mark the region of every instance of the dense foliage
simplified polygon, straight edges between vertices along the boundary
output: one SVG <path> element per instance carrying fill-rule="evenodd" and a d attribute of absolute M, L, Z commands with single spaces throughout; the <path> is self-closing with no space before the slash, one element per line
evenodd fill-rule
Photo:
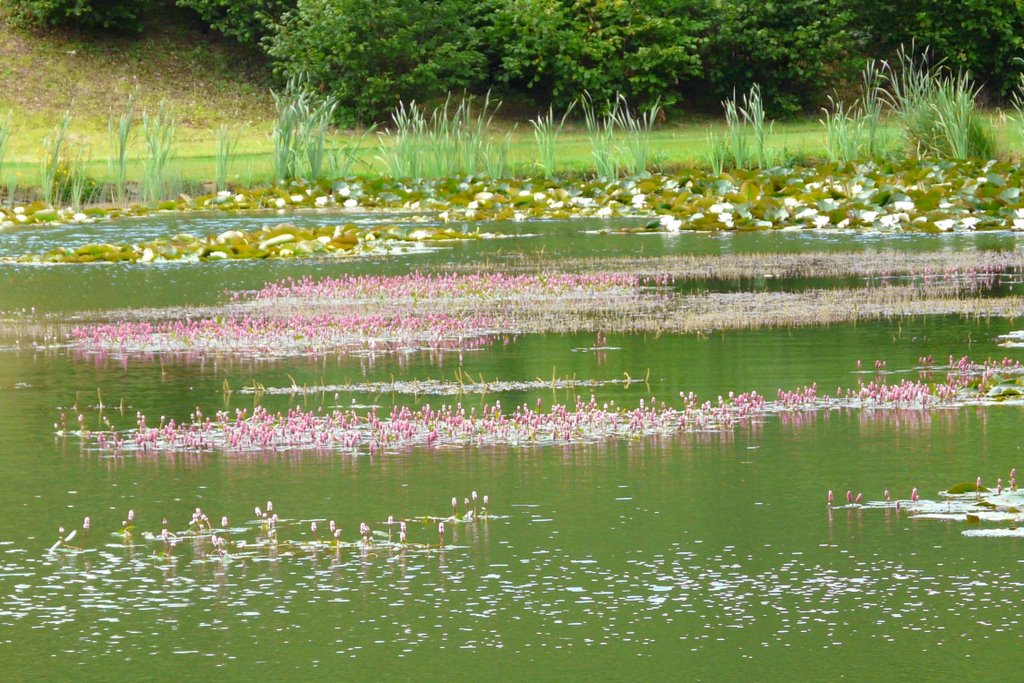
<path fill-rule="evenodd" d="M 268 51 L 283 74 L 303 74 L 335 95 L 352 115 L 363 121 L 382 118 L 401 101 L 429 99 L 453 90 L 476 89 L 485 83 L 485 60 L 480 48 L 479 32 L 474 23 L 476 0 L 299 0 L 296 8 L 285 14 L 275 35 L 267 43 Z"/>
<path fill-rule="evenodd" d="M 154 0 L 4 0 L 3 5 L 14 22 L 26 26 L 44 28 L 66 26 L 77 26 L 89 29 L 104 29 L 118 31 L 141 31 L 141 17 L 154 6 Z"/>
<path fill-rule="evenodd" d="M 1024 13 L 1022 0 L 0 0 L 7 16 L 21 25 L 143 31 L 148 11 L 156 6 L 178 7 L 224 35 L 264 49 L 282 76 L 302 74 L 340 100 L 339 114 L 351 120 L 379 119 L 400 100 L 442 99 L 447 91 L 495 91 L 502 99 L 563 108 L 587 91 L 602 106 L 622 93 L 637 107 L 659 100 L 669 105 L 700 94 L 710 104 L 758 83 L 771 115 L 817 110 L 834 91 L 843 95 L 856 85 L 857 75 L 868 58 L 891 59 L 901 44 L 927 45 L 950 69 L 969 71 L 989 98 L 1006 99 L 1014 89 L 1024 65 Z"/>

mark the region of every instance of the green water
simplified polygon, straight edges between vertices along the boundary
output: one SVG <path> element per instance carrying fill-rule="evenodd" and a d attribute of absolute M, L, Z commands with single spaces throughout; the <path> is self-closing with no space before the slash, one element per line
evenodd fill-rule
<path fill-rule="evenodd" d="M 78 356 L 64 349 L 34 350 L 23 340 L 0 338 L 0 471 L 5 505 L 0 520 L 0 664 L 10 679 L 158 680 L 207 673 L 223 678 L 599 679 L 743 680 L 908 679 L 928 676 L 1015 679 L 1024 615 L 1020 540 L 964 538 L 961 526 L 871 510 L 826 510 L 825 491 L 851 489 L 877 501 L 887 486 L 902 499 L 917 485 L 927 498 L 951 483 L 1006 475 L 1020 457 L 1020 407 L 777 416 L 728 434 L 692 435 L 571 447 L 414 450 L 373 456 L 286 454 L 103 457 L 52 435 L 61 407 L 93 405 L 100 390 L 108 420 L 128 426 L 137 411 L 183 419 L 198 405 L 204 412 L 253 406 L 254 395 L 222 392 L 225 380 L 236 390 L 256 380 L 268 387 L 454 378 L 457 367 L 474 376 L 526 381 L 554 376 L 599 380 L 647 379 L 595 387 L 596 397 L 626 405 L 692 390 L 708 398 L 731 391 L 856 384 L 856 362 L 884 359 L 896 380 L 922 355 L 1022 356 L 994 344 L 1012 323 L 930 318 L 812 329 L 733 332 L 706 337 L 609 335 L 607 352 L 579 351 L 594 344 L 593 336 L 522 336 L 472 352 L 260 362 L 223 359 L 156 361 Z M 0 267 L 0 309 L 36 308 L 71 315 L 94 309 L 220 302 L 225 289 L 251 288 L 286 275 L 405 270 L 534 253 L 599 256 L 731 251 L 1013 248 L 1016 238 L 1004 235 L 896 238 L 782 235 L 635 237 L 585 235 L 577 223 L 515 226 L 544 237 L 482 243 L 355 264 L 281 263 L 36 268 Z M 488 493 L 494 518 L 450 527 L 447 551 L 342 550 L 207 560 L 183 546 L 175 560 L 155 559 L 151 542 L 126 543 L 113 533 L 133 508 L 140 528 L 158 533 L 163 516 L 182 529 L 196 506 L 241 528 L 269 498 L 284 520 L 283 536 L 309 539 L 308 521 L 335 519 L 354 540 L 360 522 L 449 513 L 449 498 Z M 163 219 L 88 228 L 82 239 L 131 239 L 267 218 L 190 217 L 172 224 Z M 364 393 L 261 397 L 266 407 L 451 402 L 456 398 Z M 500 398 L 504 404 L 571 402 L 592 392 L 542 389 L 461 398 L 467 407 Z M 0 252 L 15 253 L 68 241 L 68 228 L 1 236 Z M 58 526 L 78 527 L 86 514 L 93 520 L 86 554 L 49 553 Z M 437 542 L 433 526 L 412 524 L 410 541 Z"/>

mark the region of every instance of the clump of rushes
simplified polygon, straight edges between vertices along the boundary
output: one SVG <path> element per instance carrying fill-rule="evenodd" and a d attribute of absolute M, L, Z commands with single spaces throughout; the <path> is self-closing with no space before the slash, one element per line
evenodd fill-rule
<path fill-rule="evenodd" d="M 820 120 L 825 129 L 826 137 L 826 153 L 830 161 L 844 163 L 856 160 L 860 157 L 863 144 L 863 119 L 857 117 L 847 109 L 845 105 L 841 102 L 828 97 L 832 105 L 831 110 L 823 108 L 824 118 Z"/>
<path fill-rule="evenodd" d="M 89 149 L 79 146 L 69 151 L 66 166 L 67 179 L 61 198 L 66 197 L 72 207 L 76 210 L 80 210 L 85 202 L 91 200 L 95 184 L 87 173 L 90 162 Z"/>
<path fill-rule="evenodd" d="M 393 129 L 379 133 L 379 143 L 380 159 L 384 164 L 389 175 L 394 178 L 419 178 L 422 174 L 422 165 L 421 158 L 427 125 L 425 117 L 414 101 L 408 103 L 400 102 L 391 115 Z"/>
<path fill-rule="evenodd" d="M 725 142 L 722 136 L 712 128 L 709 128 L 706 135 L 707 147 L 707 161 L 712 173 L 716 177 L 722 176 L 728 152 Z"/>
<path fill-rule="evenodd" d="M 481 163 L 484 174 L 493 179 L 506 178 L 511 175 L 510 157 L 513 131 L 509 130 L 500 138 L 488 140 L 482 152 Z"/>
<path fill-rule="evenodd" d="M 61 188 L 57 187 L 58 171 L 62 163 L 62 156 L 72 117 L 72 111 L 68 109 L 59 125 L 55 127 L 51 135 L 46 137 L 44 141 L 44 153 L 40 168 L 41 182 L 41 189 L 44 201 L 52 205 L 61 194 Z"/>
<path fill-rule="evenodd" d="M 544 177 L 551 177 L 555 174 L 558 140 L 564 128 L 567 119 L 575 105 L 574 101 L 562 116 L 560 120 L 556 121 L 553 108 L 549 108 L 547 114 L 539 115 L 530 121 L 533 128 L 533 135 L 537 147 L 538 159 L 536 164 Z"/>
<path fill-rule="evenodd" d="M 304 173 L 311 182 L 321 177 L 327 155 L 326 136 L 337 106 L 337 100 L 332 96 L 321 98 L 308 87 L 304 76 L 296 75 L 289 79 L 283 92 L 271 91 L 277 115 L 273 129 L 275 177 L 278 182 L 285 182 L 293 179 Z"/>
<path fill-rule="evenodd" d="M 3 179 L 4 162 L 8 143 L 10 139 L 12 131 L 12 112 L 9 110 L 6 117 L 0 118 L 0 179 Z M 13 206 L 13 193 L 8 192 L 8 203 Z"/>
<path fill-rule="evenodd" d="M 745 122 L 750 128 L 752 133 L 755 151 L 755 161 L 759 169 L 768 168 L 771 164 L 771 154 L 766 144 L 775 122 L 767 122 L 759 85 L 755 83 L 748 94 L 743 97 L 743 106 L 741 110 Z"/>
<path fill-rule="evenodd" d="M 603 116 L 599 115 L 589 93 L 585 93 L 579 101 L 583 110 L 585 123 L 598 178 L 611 179 L 616 177 L 618 169 L 614 145 L 615 137 L 615 125 L 616 121 L 614 113 Z"/>
<path fill-rule="evenodd" d="M 108 165 L 112 180 L 112 201 L 124 204 L 127 198 L 126 187 L 129 147 L 133 138 L 134 116 L 134 96 L 130 94 L 123 111 L 115 118 L 112 113 L 108 119 L 108 130 L 110 155 L 108 159 Z"/>
<path fill-rule="evenodd" d="M 722 102 L 725 112 L 727 131 L 727 150 L 734 168 L 745 169 L 749 167 L 749 132 L 742 119 L 741 111 L 735 91 L 733 97 Z"/>
<path fill-rule="evenodd" d="M 354 138 L 347 138 L 343 144 L 331 150 L 328 155 L 328 162 L 330 173 L 333 178 L 345 178 L 349 176 L 352 165 L 359 160 L 359 156 L 367 137 L 376 130 L 375 123 Z"/>
<path fill-rule="evenodd" d="M 926 47 L 917 58 L 912 44 L 909 50 L 901 45 L 895 65 L 886 65 L 885 76 L 889 85 L 887 99 L 904 134 L 911 152 L 919 156 L 931 155 L 961 159 L 974 158 L 992 158 L 995 153 L 995 142 L 991 132 L 977 110 L 976 101 L 979 90 L 966 72 L 953 73 L 940 62 L 931 65 L 931 53 Z"/>
<path fill-rule="evenodd" d="M 216 155 L 216 178 L 217 190 L 222 191 L 227 190 L 230 168 L 238 141 L 238 134 L 231 131 L 227 124 L 222 124 L 218 130 L 218 139 Z"/>
<path fill-rule="evenodd" d="M 473 108 L 473 98 L 464 97 L 457 108 L 455 120 L 456 126 L 455 131 L 458 144 L 458 151 L 461 162 L 460 172 L 465 175 L 475 174 L 483 168 L 489 142 L 490 132 L 494 117 L 501 105 L 500 100 L 492 103 L 490 91 L 485 96 L 482 104 L 474 115 Z"/>
<path fill-rule="evenodd" d="M 879 158 L 887 152 L 888 144 L 882 125 L 883 108 L 885 100 L 883 84 L 885 80 L 876 60 L 870 60 L 865 66 L 862 76 L 862 92 L 860 100 L 861 115 L 859 119 L 863 134 L 863 153 L 872 159 Z"/>
<path fill-rule="evenodd" d="M 142 194 L 146 201 L 153 202 L 162 199 L 168 190 L 168 166 L 174 154 L 174 138 L 176 123 L 165 102 L 161 100 L 156 114 L 151 116 L 147 111 L 143 113 L 143 127 L 146 146 L 146 155 L 143 166 Z"/>
<path fill-rule="evenodd" d="M 650 156 L 651 136 L 654 125 L 661 113 L 660 99 L 656 101 L 646 112 L 633 114 L 630 110 L 626 98 L 620 94 L 612 116 L 623 135 L 625 154 L 623 161 L 628 174 L 635 176 L 646 172 Z"/>

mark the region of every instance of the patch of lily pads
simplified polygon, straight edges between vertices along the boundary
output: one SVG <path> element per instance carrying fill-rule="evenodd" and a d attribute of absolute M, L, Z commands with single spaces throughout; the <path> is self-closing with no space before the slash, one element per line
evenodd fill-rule
<path fill-rule="evenodd" d="M 120 262 L 161 263 L 172 261 L 192 262 L 226 260 L 311 257 L 347 257 L 387 253 L 423 248 L 425 244 L 449 241 L 486 239 L 493 236 L 479 231 L 457 230 L 444 227 L 418 226 L 360 226 L 350 223 L 345 225 L 306 227 L 284 224 L 251 231 L 232 229 L 219 234 L 200 237 L 186 233 L 139 243 L 97 243 L 76 247 L 57 247 L 44 253 L 21 256 L 13 260 L 19 263 L 116 263 Z"/>
<path fill-rule="evenodd" d="M 591 217 L 633 217 L 647 220 L 645 225 L 625 230 L 637 232 L 726 231 L 832 229 L 880 231 L 951 232 L 989 230 L 1024 230 L 1024 165 L 1005 161 L 907 160 L 899 162 L 871 162 L 731 171 L 717 175 L 701 169 L 688 169 L 673 175 L 662 174 L 610 179 L 533 178 L 501 180 L 473 176 L 434 180 L 373 177 L 306 184 L 299 182 L 249 190 L 224 191 L 194 198 L 186 195 L 154 205 L 77 210 L 57 208 L 40 202 L 0 210 L 0 228 L 28 224 L 90 221 L 143 214 L 154 211 L 231 211 L 319 209 L 326 210 L 350 209 L 421 212 L 444 222 L 490 220 L 505 221 Z"/>

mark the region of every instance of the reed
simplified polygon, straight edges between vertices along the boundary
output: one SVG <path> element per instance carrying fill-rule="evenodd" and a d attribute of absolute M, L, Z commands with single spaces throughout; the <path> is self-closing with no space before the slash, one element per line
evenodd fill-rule
<path fill-rule="evenodd" d="M 237 133 L 233 133 L 227 124 L 222 124 L 217 131 L 216 165 L 215 170 L 217 191 L 224 191 L 228 189 L 228 181 L 232 162 L 239 138 Z"/>
<path fill-rule="evenodd" d="M 314 182 L 322 177 L 325 160 L 327 156 L 326 137 L 338 104 L 337 99 L 332 96 L 318 100 L 309 90 L 304 90 L 295 103 L 298 125 L 295 138 L 296 148 L 295 153 L 303 163 L 307 181 Z"/>
<path fill-rule="evenodd" d="M 733 167 L 740 169 L 747 169 L 750 163 L 749 146 L 749 131 L 743 119 L 737 95 L 734 91 L 732 98 L 727 99 L 722 102 L 725 113 L 727 132 L 726 136 L 728 153 L 731 158 Z"/>
<path fill-rule="evenodd" d="M 847 163 L 859 159 L 864 148 L 864 119 L 853 115 L 842 102 L 829 98 L 832 105 L 831 110 L 823 108 L 824 118 L 820 120 L 825 129 L 826 137 L 826 153 L 831 162 Z"/>
<path fill-rule="evenodd" d="M 174 155 L 174 138 L 176 127 L 176 122 L 165 101 L 161 101 L 154 116 L 144 111 L 142 119 L 146 150 L 146 155 L 143 161 L 142 196 L 145 201 L 152 202 L 159 201 L 172 193 L 174 181 L 168 174 L 170 162 Z"/>
<path fill-rule="evenodd" d="M 573 101 L 557 122 L 552 108 L 545 114 L 539 115 L 530 121 L 533 131 L 533 136 L 537 151 L 537 159 L 534 163 L 545 177 L 551 177 L 555 175 L 557 161 L 558 143 L 566 122 L 576 103 Z"/>
<path fill-rule="evenodd" d="M 712 128 L 709 128 L 706 135 L 707 147 L 707 154 L 706 161 L 711 170 L 711 174 L 715 177 L 720 177 L 723 172 L 728 153 L 725 141 L 721 135 Z"/>
<path fill-rule="evenodd" d="M 44 139 L 44 153 L 40 168 L 41 186 L 42 197 L 45 202 L 52 205 L 62 194 L 62 188 L 58 187 L 58 172 L 63 161 L 63 153 L 72 118 L 72 110 L 68 108 L 60 124 L 54 128 L 52 133 Z"/>
<path fill-rule="evenodd" d="M 651 140 L 653 128 L 661 113 L 660 100 L 656 100 L 654 104 L 644 112 L 635 114 L 630 111 L 626 98 L 620 94 L 613 115 L 618 128 L 623 137 L 623 148 L 625 152 L 623 160 L 627 173 L 634 176 L 647 172 L 650 160 Z"/>
<path fill-rule="evenodd" d="M 880 158 L 888 152 L 889 142 L 888 138 L 883 127 L 883 113 L 885 100 L 884 89 L 884 75 L 878 63 L 874 60 L 870 60 L 866 65 L 862 74 L 862 89 L 860 101 L 861 114 L 859 119 L 863 137 L 863 154 L 872 159 Z"/>
<path fill-rule="evenodd" d="M 513 131 L 509 130 L 502 137 L 488 140 L 483 150 L 481 163 L 484 174 L 493 179 L 507 178 L 511 176 L 511 168 L 510 159 Z"/>
<path fill-rule="evenodd" d="M 614 112 L 603 116 L 599 114 L 589 93 L 585 92 L 579 100 L 584 116 L 584 120 L 598 177 L 604 179 L 612 179 L 618 175 L 618 167 L 616 158 L 615 137 L 616 120 Z"/>
<path fill-rule="evenodd" d="M 67 179 L 65 188 L 66 196 L 70 204 L 76 211 L 81 210 L 85 202 L 90 200 L 95 184 L 88 175 L 88 169 L 91 162 L 89 150 L 80 146 L 70 151 L 68 155 L 66 166 Z"/>
<path fill-rule="evenodd" d="M 740 109 L 745 125 L 749 126 L 753 139 L 755 154 L 754 161 L 759 169 L 768 168 L 772 163 L 771 154 L 767 142 L 774 126 L 774 122 L 767 122 L 765 111 L 759 85 L 755 83 L 747 94 L 743 96 L 743 104 Z"/>
<path fill-rule="evenodd" d="M 407 103 L 401 101 L 391 115 L 392 129 L 378 133 L 378 149 L 380 153 L 378 158 L 384 165 L 389 175 L 394 178 L 418 178 L 422 176 L 423 167 L 422 158 L 427 121 L 414 100 Z"/>
<path fill-rule="evenodd" d="M 4 180 L 4 172 L 5 168 L 4 164 L 8 145 L 12 132 L 12 111 L 9 110 L 5 117 L 0 118 L 0 180 Z M 8 203 L 13 207 L 13 193 L 8 191 Z"/>
<path fill-rule="evenodd" d="M 133 130 L 135 122 L 134 113 L 134 95 L 129 95 L 124 110 L 115 118 L 112 113 L 108 119 L 108 133 L 109 145 L 108 168 L 112 179 L 111 188 L 111 200 L 122 205 L 127 200 L 126 187 L 129 159 L 128 155 L 133 136 Z"/>

